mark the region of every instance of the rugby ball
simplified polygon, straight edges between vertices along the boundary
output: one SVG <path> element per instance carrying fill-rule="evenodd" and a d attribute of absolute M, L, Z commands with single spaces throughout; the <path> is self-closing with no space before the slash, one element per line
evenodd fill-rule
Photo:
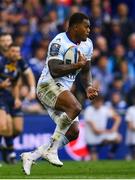
<path fill-rule="evenodd" d="M 79 54 L 78 50 L 76 46 L 72 46 L 68 48 L 64 55 L 64 63 L 67 64 L 74 64 L 78 62 Z"/>

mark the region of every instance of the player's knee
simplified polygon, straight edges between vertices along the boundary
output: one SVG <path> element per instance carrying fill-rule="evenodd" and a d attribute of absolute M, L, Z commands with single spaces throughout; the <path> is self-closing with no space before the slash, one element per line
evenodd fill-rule
<path fill-rule="evenodd" d="M 0 130 L 0 134 L 6 136 L 12 136 L 13 134 L 13 133 L 12 129 L 10 129 L 6 126 L 2 125 L 4 126 L 1 126 Z"/>
<path fill-rule="evenodd" d="M 71 106 L 73 116 L 74 118 L 78 116 L 80 113 L 82 109 L 81 105 L 78 103 L 72 104 L 72 108 Z"/>
<path fill-rule="evenodd" d="M 18 136 L 22 133 L 23 129 L 24 128 L 18 128 L 14 130 L 13 133 L 14 136 Z"/>
<path fill-rule="evenodd" d="M 8 129 L 6 125 L 4 124 L 3 123 L 0 127 L 0 134 L 4 134 L 7 133 Z"/>

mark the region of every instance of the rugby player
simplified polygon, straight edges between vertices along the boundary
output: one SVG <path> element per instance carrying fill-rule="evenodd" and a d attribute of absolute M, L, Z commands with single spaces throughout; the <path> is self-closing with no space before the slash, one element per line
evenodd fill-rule
<path fill-rule="evenodd" d="M 5 73 L 3 70 L 3 74 L 10 71 L 15 73 L 16 71 L 21 75 L 23 74 L 26 78 L 28 82 L 29 88 L 30 86 L 29 99 L 34 99 L 35 97 L 35 81 L 34 76 L 31 70 L 28 66 L 28 65 L 22 58 L 20 52 L 20 47 L 18 47 L 16 45 L 15 49 L 19 48 L 18 49 L 18 51 L 15 50 L 15 52 L 13 50 L 13 54 L 14 53 L 17 53 L 14 57 L 13 61 L 17 61 L 17 66 L 15 67 L 13 67 L 12 63 L 5 66 Z M 13 126 L 13 133 L 11 137 L 5 138 L 5 140 L 7 148 L 7 152 L 11 152 L 7 154 L 4 150 L 4 160 L 7 162 L 11 163 L 11 161 L 14 162 L 15 158 L 15 153 L 13 153 L 13 137 L 15 137 L 19 135 L 22 132 L 23 128 L 23 115 L 21 111 L 21 107 L 16 107 L 15 109 L 12 105 L 12 112 L 11 116 L 13 117 L 13 122 L 12 120 Z M 3 65 L 7 63 L 7 59 L 9 59 L 10 62 L 10 55 L 12 56 L 12 52 L 9 53 L 8 50 L 11 51 L 13 47 L 12 46 L 9 50 L 9 46 L 12 44 L 13 40 L 11 35 L 7 33 L 3 33 L 1 34 L 0 35 L 0 60 Z M 0 80 L 2 81 L 1 83 L 8 84 L 6 85 L 11 84 L 10 79 L 9 77 L 8 79 L 4 80 L 6 81 Z M 12 58 L 11 56 L 11 60 L 12 62 Z M 2 69 L 2 66 L 1 67 Z M 17 70 L 16 69 L 17 67 Z M 6 78 L 6 75 L 5 76 Z M 17 100 L 16 101 L 17 103 Z"/>
<path fill-rule="evenodd" d="M 58 148 L 63 145 L 65 145 L 69 142 L 77 138 L 79 133 L 78 122 L 78 116 L 81 111 L 81 105 L 72 92 L 72 86 L 78 71 L 79 70 L 85 74 L 87 82 L 84 83 L 86 91 L 87 97 L 91 100 L 98 95 L 98 91 L 92 86 L 92 82 L 89 69 L 90 67 L 90 62 L 93 51 L 93 46 L 92 41 L 88 38 L 90 30 L 90 23 L 88 18 L 85 14 L 79 13 L 75 13 L 70 17 L 69 22 L 69 26 L 67 31 L 59 34 L 50 42 L 48 50 L 48 55 L 46 60 L 46 64 L 43 70 L 37 86 L 37 95 L 39 99 L 44 106 L 47 110 L 50 116 L 56 123 L 56 128 L 49 142 L 48 146 L 44 145 L 40 146 L 39 148 L 32 152 L 26 152 L 21 155 L 23 162 L 23 166 L 24 172 L 28 175 L 30 174 L 31 166 L 34 162 L 36 160 L 40 157 L 44 158 L 48 161 L 53 165 L 62 167 L 63 165 L 58 156 Z M 79 55 L 78 62 L 73 62 L 69 64 L 64 63 L 64 57 L 65 53 L 72 45 L 78 48 Z"/>

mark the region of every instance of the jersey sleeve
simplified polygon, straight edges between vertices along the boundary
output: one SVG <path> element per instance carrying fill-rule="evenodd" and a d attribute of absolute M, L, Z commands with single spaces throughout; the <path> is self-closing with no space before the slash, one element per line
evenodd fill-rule
<path fill-rule="evenodd" d="M 27 63 L 24 59 L 22 59 L 18 61 L 19 63 L 19 67 L 21 71 L 22 72 L 23 72 L 29 68 L 29 67 Z"/>
<path fill-rule="evenodd" d="M 55 59 L 63 60 L 64 58 L 64 47 L 62 43 L 62 40 L 60 39 L 56 40 L 58 39 L 54 40 L 53 39 L 49 46 L 48 53 L 48 60 Z"/>

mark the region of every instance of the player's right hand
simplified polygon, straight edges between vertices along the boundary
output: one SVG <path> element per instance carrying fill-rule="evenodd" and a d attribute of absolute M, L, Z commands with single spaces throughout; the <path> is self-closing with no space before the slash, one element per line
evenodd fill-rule
<path fill-rule="evenodd" d="M 7 78 L 7 79 L 2 82 L 1 81 L 0 87 L 4 89 L 8 88 L 11 84 L 11 82 L 9 78 Z"/>
<path fill-rule="evenodd" d="M 79 54 L 78 63 L 80 66 L 80 68 L 82 68 L 86 65 L 87 61 L 84 55 L 79 52 L 81 51 L 78 51 Z"/>

